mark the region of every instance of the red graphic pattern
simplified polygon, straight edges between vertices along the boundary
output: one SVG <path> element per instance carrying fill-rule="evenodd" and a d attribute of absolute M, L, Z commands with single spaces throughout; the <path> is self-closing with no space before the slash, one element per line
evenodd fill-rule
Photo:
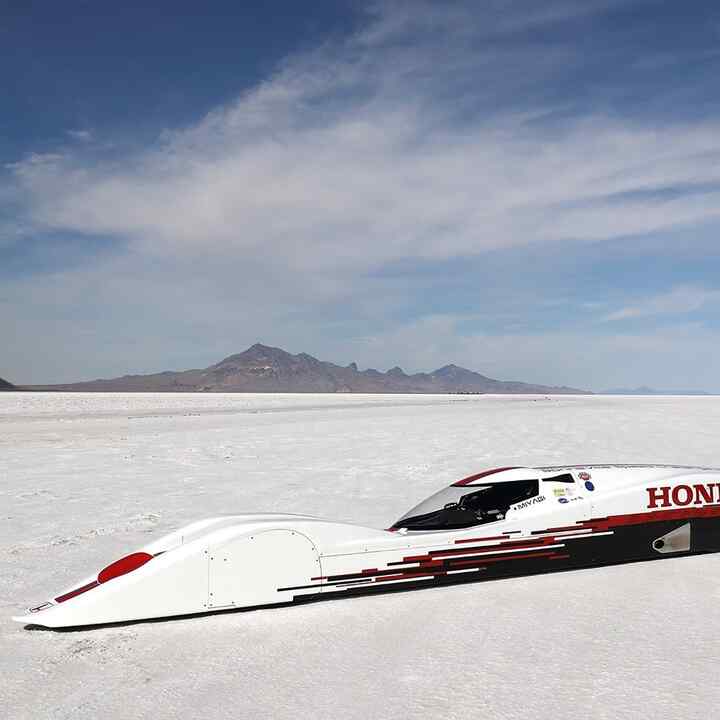
<path fill-rule="evenodd" d="M 360 584 L 382 583 L 435 578 L 455 571 L 476 569 L 481 572 L 487 565 L 503 562 L 509 563 L 535 559 L 562 560 L 571 557 L 563 550 L 566 541 L 587 539 L 602 533 L 611 533 L 615 528 L 650 523 L 690 519 L 720 517 L 720 505 L 618 515 L 581 521 L 571 525 L 554 527 L 533 531 L 530 535 L 543 537 L 509 539 L 508 534 L 455 540 L 454 545 L 493 541 L 493 544 L 467 547 L 447 547 L 404 557 L 400 560 L 387 563 L 386 568 L 367 568 L 357 572 L 316 577 L 310 580 L 320 584 L 281 589 L 286 590 L 327 586 L 346 587 Z M 479 476 L 473 476 L 460 482 L 469 482 Z"/>

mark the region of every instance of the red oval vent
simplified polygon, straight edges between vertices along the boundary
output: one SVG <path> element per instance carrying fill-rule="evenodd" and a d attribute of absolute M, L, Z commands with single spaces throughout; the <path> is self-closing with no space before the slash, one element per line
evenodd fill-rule
<path fill-rule="evenodd" d="M 153 556 L 144 552 L 137 552 L 124 557 L 114 562 L 103 569 L 98 575 L 98 583 L 102 584 L 113 578 L 121 576 L 130 572 L 140 567 L 152 559 Z"/>

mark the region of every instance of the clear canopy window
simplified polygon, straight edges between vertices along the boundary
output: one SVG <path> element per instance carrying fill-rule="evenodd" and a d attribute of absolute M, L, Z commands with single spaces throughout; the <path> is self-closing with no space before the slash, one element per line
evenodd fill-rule
<path fill-rule="evenodd" d="M 503 520 L 511 505 L 538 495 L 538 479 L 530 480 L 508 481 L 484 486 L 450 486 L 431 496 L 405 514 L 393 525 L 393 529 L 426 530 L 458 529 Z"/>

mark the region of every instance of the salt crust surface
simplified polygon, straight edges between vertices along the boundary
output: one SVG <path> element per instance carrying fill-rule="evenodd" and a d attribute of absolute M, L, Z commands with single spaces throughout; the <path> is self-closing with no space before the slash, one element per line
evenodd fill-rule
<path fill-rule="evenodd" d="M 226 395 L 2 393 L 0 399 L 0 701 L 3 718 L 344 718 L 533 718 L 558 720 L 584 718 L 712 718 L 720 705 L 720 554 L 258 611 L 75 632 L 28 631 L 8 618 L 153 538 L 193 520 L 229 511 L 296 511 L 385 528 L 416 501 L 460 477 L 491 466 L 607 462 L 655 462 L 720 466 L 720 398 L 473 396 Z"/>

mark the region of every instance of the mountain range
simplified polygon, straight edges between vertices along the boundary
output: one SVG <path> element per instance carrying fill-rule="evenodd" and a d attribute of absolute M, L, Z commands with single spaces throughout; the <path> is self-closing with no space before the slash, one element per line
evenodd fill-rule
<path fill-rule="evenodd" d="M 257 343 L 243 352 L 231 355 L 218 363 L 205 368 L 182 371 L 168 371 L 147 375 L 127 375 L 122 377 L 59 385 L 25 386 L 28 390 L 150 392 L 217 392 L 410 393 L 591 394 L 586 391 L 568 387 L 554 387 L 521 382 L 496 380 L 453 364 L 445 366 L 429 373 L 407 374 L 398 366 L 384 373 L 374 369 L 359 370 L 355 363 L 343 366 L 320 360 L 305 353 L 291 354 L 281 349 Z"/>

